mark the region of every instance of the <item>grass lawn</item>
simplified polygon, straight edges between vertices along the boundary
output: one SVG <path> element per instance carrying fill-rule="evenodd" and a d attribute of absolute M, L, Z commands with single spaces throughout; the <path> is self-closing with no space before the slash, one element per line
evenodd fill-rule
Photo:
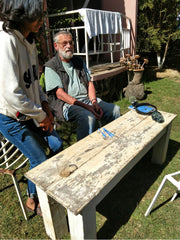
<path fill-rule="evenodd" d="M 155 204 L 152 213 L 147 217 L 143 216 L 164 176 L 165 175 L 180 170 L 180 82 L 180 78 L 176 77 L 170 77 L 161 79 L 157 79 L 153 81 L 145 74 L 143 79 L 147 96 L 144 102 L 148 102 L 157 106 L 158 110 L 165 111 L 178 114 L 176 118 L 173 122 L 170 138 L 167 159 L 165 163 L 161 166 L 152 164 L 150 160 L 151 156 L 151 151 L 135 166 L 97 207 L 97 235 L 98 239 L 180 239 L 180 234 L 179 230 L 180 222 L 180 198 L 178 197 L 174 202 L 170 202 L 170 198 L 174 194 L 175 188 L 169 182 L 165 187 Z M 25 221 L 10 176 L 6 176 L 0 175 L 0 239 L 49 239 L 45 231 L 43 221 L 41 217 L 29 214 L 30 218 L 29 221 Z M 24 172 L 28 170 L 28 165 L 26 168 L 19 171 L 18 176 L 24 200 L 26 203 L 26 188 L 27 180 L 22 176 Z M 121 106 L 122 115 L 128 111 L 129 101 L 125 98 L 115 103 Z M 67 141 L 74 141 L 74 135 L 70 136 L 69 132 Z M 69 235 L 63 239 L 69 239 Z"/>

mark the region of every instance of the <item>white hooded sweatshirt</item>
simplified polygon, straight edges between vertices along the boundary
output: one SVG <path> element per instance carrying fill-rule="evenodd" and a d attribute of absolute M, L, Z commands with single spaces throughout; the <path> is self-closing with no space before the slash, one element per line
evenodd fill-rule
<path fill-rule="evenodd" d="M 41 89 L 39 83 L 38 64 L 38 60 L 36 46 L 34 42 L 30 44 L 19 31 L 12 30 L 8 33 L 2 30 L 2 21 L 0 24 L 0 113 L 13 118 L 17 119 L 16 115 L 18 111 L 19 112 L 27 116 L 27 119 L 34 119 L 35 122 L 40 122 L 44 120 L 47 114 L 42 110 L 41 103 L 43 101 L 47 101 L 47 98 L 45 94 Z"/>

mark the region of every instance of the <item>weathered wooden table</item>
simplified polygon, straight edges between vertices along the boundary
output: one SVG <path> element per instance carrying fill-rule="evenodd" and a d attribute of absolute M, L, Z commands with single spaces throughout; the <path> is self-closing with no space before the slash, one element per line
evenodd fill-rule
<path fill-rule="evenodd" d="M 112 101 L 114 99 L 121 99 L 123 95 L 123 88 L 127 86 L 128 82 L 128 76 L 124 73 L 127 71 L 126 67 L 122 66 L 120 66 L 119 62 L 115 62 L 110 64 L 106 63 L 107 64 L 101 64 L 90 67 L 92 80 L 96 89 L 96 93 L 97 97 L 103 98 L 107 98 L 104 100 L 108 101 Z"/>
<path fill-rule="evenodd" d="M 117 63 L 108 64 L 104 64 L 96 65 L 90 68 L 92 73 L 91 76 L 93 77 L 92 81 L 96 81 L 104 79 L 110 77 L 112 77 L 121 73 L 127 70 L 125 66 L 121 67 L 119 62 L 115 62 Z"/>
<path fill-rule="evenodd" d="M 149 116 L 141 115 L 132 110 L 127 113 L 116 120 L 105 126 L 106 129 L 115 134 L 115 137 L 104 139 L 101 134 L 97 131 L 86 137 L 40 165 L 26 173 L 25 176 L 36 184 L 41 207 L 43 214 L 43 218 L 47 234 L 53 239 L 62 238 L 63 234 L 67 233 L 67 229 L 66 210 L 67 212 L 71 239 L 81 240 L 82 239 L 96 239 L 96 206 L 133 167 L 151 148 L 153 148 L 152 161 L 156 163 L 161 164 L 165 161 L 168 145 L 170 131 L 172 122 L 176 115 L 164 112 L 161 112 L 165 120 L 163 123 L 157 123 Z M 56 162 L 66 159 L 71 163 L 79 167 L 71 175 L 66 178 L 60 177 L 57 172 L 56 166 Z"/>

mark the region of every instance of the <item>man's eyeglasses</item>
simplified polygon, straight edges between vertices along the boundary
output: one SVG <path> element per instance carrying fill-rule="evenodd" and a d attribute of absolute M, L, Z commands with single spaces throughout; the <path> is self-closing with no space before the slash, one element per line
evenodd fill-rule
<path fill-rule="evenodd" d="M 69 43 L 70 46 L 74 45 L 74 41 L 66 41 L 62 42 L 55 42 L 61 45 L 63 47 L 67 46 Z"/>

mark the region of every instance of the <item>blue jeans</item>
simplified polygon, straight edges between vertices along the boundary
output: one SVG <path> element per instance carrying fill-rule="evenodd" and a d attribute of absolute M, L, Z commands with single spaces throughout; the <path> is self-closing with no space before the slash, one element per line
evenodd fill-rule
<path fill-rule="evenodd" d="M 89 111 L 84 108 L 81 107 L 76 105 L 66 105 L 64 109 L 64 116 L 67 121 L 69 120 L 77 123 L 77 141 L 78 141 L 83 138 L 90 134 L 95 130 L 95 126 L 96 120 L 94 115 Z M 103 117 L 101 120 L 107 124 L 108 123 L 114 120 L 120 116 L 120 107 L 111 103 L 108 103 L 104 101 L 99 98 L 97 98 L 98 105 L 102 108 L 103 112 Z M 91 101 L 87 98 L 83 100 L 81 100 L 81 101 L 87 104 L 91 105 Z"/>
<path fill-rule="evenodd" d="M 2 114 L 0 114 L 0 132 L 26 156 L 29 160 L 30 164 L 30 169 L 34 168 L 35 167 L 43 162 L 47 159 L 45 152 L 37 139 L 41 138 L 46 141 L 53 155 L 61 151 L 63 147 L 63 142 L 56 131 L 54 129 L 51 133 L 43 131 L 41 128 L 36 127 L 33 121 L 33 120 L 19 122 L 14 119 L 9 117 Z M 29 180 L 28 181 L 28 191 L 29 197 L 33 198 L 37 195 L 35 184 Z"/>

